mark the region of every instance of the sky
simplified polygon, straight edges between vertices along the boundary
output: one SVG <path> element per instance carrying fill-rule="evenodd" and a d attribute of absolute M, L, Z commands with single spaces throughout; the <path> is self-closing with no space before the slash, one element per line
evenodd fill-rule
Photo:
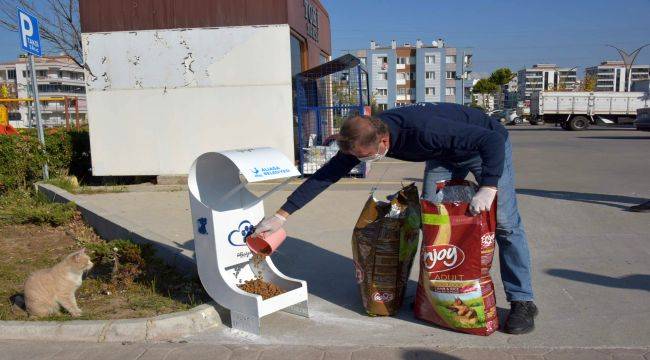
<path fill-rule="evenodd" d="M 576 67 L 581 74 L 586 67 L 598 64 L 604 60 L 620 60 L 618 52 L 604 45 L 611 44 L 629 51 L 650 42 L 650 0 L 546 0 L 540 1 L 506 0 L 320 0 L 329 12 L 332 31 L 333 58 L 352 49 L 368 48 L 370 39 L 387 46 L 393 38 L 401 44 L 405 42 L 415 43 L 418 38 L 429 44 L 437 38 L 443 38 L 448 46 L 473 47 L 474 72 L 488 73 L 497 68 L 508 67 L 514 71 L 536 63 L 554 63 L 560 66 Z M 16 58 L 19 53 L 17 34 L 0 29 L 0 62 Z M 650 46 L 642 50 L 637 60 L 638 64 L 650 64 Z"/>
<path fill-rule="evenodd" d="M 650 42 L 650 0 L 563 0 L 526 1 L 522 0 L 399 0 L 320 0 L 329 12 L 332 31 L 333 58 L 346 52 L 350 49 L 368 48 L 371 39 L 383 45 L 390 45 L 390 41 L 394 39 L 400 44 L 407 42 L 414 44 L 417 38 L 428 44 L 438 38 L 443 38 L 448 46 L 473 47 L 474 72 L 488 73 L 500 67 L 508 67 L 515 71 L 537 63 L 554 63 L 560 66 L 577 67 L 580 74 L 587 67 L 596 65 L 605 60 L 620 60 L 620 55 L 613 49 L 604 45 L 611 44 L 629 52 Z M 650 64 L 650 46 L 641 51 L 636 64 Z"/>

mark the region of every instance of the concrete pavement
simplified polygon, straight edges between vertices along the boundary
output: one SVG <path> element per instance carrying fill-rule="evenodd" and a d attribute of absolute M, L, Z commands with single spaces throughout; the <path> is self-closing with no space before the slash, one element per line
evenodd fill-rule
<path fill-rule="evenodd" d="M 395 359 L 448 360 L 472 359 L 491 360 L 575 360 L 579 359 L 600 360 L 646 360 L 650 358 L 647 349 L 632 349 L 628 348 L 598 349 L 506 348 L 502 349 L 486 348 L 421 346 L 415 347 L 371 347 L 365 346 L 343 347 L 322 346 L 234 345 L 200 344 L 182 341 L 162 343 L 56 343 L 22 342 L 0 343 L 0 360 L 10 359 L 33 360 L 91 360 L 95 359 L 108 360 L 155 360 L 159 359 L 172 360 L 200 360 L 204 359 L 221 360 L 253 359 L 258 360 L 391 360 Z"/>
<path fill-rule="evenodd" d="M 650 215 L 625 212 L 625 208 L 650 198 L 649 170 L 650 136 L 645 133 L 622 129 L 596 129 L 583 132 L 567 132 L 556 128 L 523 126 L 511 130 L 517 174 L 518 199 L 529 237 L 533 261 L 533 278 L 537 303 L 540 308 L 536 331 L 528 335 L 518 336 L 496 333 L 486 338 L 460 334 L 430 326 L 415 319 L 410 308 L 417 279 L 417 265 L 413 271 L 405 304 L 399 315 L 392 318 L 371 318 L 363 314 L 351 260 L 350 237 L 354 223 L 371 187 L 380 181 L 377 195 L 382 196 L 397 190 L 400 182 L 421 181 L 423 164 L 409 164 L 389 160 L 375 164 L 370 179 L 346 179 L 290 218 L 286 228 L 290 237 L 274 257 L 275 264 L 288 275 L 309 281 L 311 319 L 305 319 L 282 313 L 273 314 L 262 319 L 262 337 L 236 333 L 225 327 L 188 338 L 191 343 L 283 346 L 379 346 L 408 347 L 434 346 L 451 347 L 495 347 L 501 350 L 514 348 L 635 348 L 638 356 L 650 346 L 647 330 L 650 326 L 650 268 L 648 244 L 650 237 Z M 193 248 L 187 191 L 152 192 L 140 191 L 124 193 L 81 195 L 84 199 L 167 238 L 169 243 L 191 252 Z M 495 259 L 493 275 L 497 289 L 497 302 L 501 315 L 507 314 L 508 305 L 504 299 L 498 272 L 498 259 Z M 275 211 L 290 192 L 284 191 L 271 196 L 265 203 L 268 212 Z M 261 193 L 269 185 L 253 186 L 255 192 Z"/>

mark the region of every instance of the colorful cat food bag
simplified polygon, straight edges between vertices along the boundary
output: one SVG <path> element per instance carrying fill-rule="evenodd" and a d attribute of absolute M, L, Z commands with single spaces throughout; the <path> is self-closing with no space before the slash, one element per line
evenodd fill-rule
<path fill-rule="evenodd" d="M 418 247 L 421 216 L 418 190 L 415 185 L 411 184 L 389 198 L 389 202 L 377 201 L 372 194 L 363 208 L 353 232 L 352 241 L 353 256 L 356 280 L 359 285 L 363 305 L 369 315 L 380 316 L 387 316 L 396 314 L 402 304 L 410 272 Z"/>
<path fill-rule="evenodd" d="M 478 335 L 489 335 L 498 328 L 494 287 L 489 273 L 492 263 L 495 246 L 496 214 L 496 198 L 490 211 L 473 216 L 469 212 L 469 203 L 476 190 L 476 185 L 467 181 L 447 181 L 438 184 L 435 202 L 421 200 L 423 240 L 420 253 L 420 274 L 415 303 L 415 316 L 420 319 L 462 332 Z"/>

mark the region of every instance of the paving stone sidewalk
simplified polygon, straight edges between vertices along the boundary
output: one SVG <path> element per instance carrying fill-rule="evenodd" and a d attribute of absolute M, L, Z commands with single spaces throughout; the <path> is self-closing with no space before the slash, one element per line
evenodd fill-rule
<path fill-rule="evenodd" d="M 288 359 L 293 360 L 335 360 L 342 359 L 351 360 L 382 359 L 440 359 L 444 360 L 463 359 L 499 360 L 540 359 L 556 360 L 565 359 L 587 359 L 591 360 L 610 359 L 650 359 L 650 349 L 632 348 L 604 348 L 600 349 L 580 348 L 464 348 L 442 347 L 332 347 L 306 346 L 263 346 L 217 345 L 181 342 L 155 343 L 67 343 L 27 342 L 0 342 L 0 360 L 9 359 L 34 360 L 39 359 L 90 360 L 94 359 L 145 360 L 161 359 L 170 360 L 198 360 L 202 359 L 221 360 L 255 359 L 260 360 Z"/>

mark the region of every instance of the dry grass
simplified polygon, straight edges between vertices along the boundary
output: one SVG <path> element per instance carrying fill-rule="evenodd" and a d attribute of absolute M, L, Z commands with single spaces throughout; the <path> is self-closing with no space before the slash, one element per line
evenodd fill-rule
<path fill-rule="evenodd" d="M 46 224 L 0 224 L 0 280 L 0 320 L 28 320 L 27 314 L 12 303 L 11 299 L 22 292 L 22 285 L 29 274 L 36 270 L 52 266 L 58 262 L 66 255 L 81 247 L 86 247 L 93 258 L 95 266 L 85 278 L 81 287 L 77 292 L 78 303 L 83 312 L 82 319 L 111 319 L 145 317 L 185 310 L 207 301 L 208 297 L 197 279 L 188 279 L 156 258 L 151 248 L 138 246 L 126 240 L 107 242 L 98 237 L 81 219 L 77 211 L 70 222 L 57 227 Z M 63 311 L 63 315 L 52 317 L 44 320 L 72 320 L 71 316 Z"/>

